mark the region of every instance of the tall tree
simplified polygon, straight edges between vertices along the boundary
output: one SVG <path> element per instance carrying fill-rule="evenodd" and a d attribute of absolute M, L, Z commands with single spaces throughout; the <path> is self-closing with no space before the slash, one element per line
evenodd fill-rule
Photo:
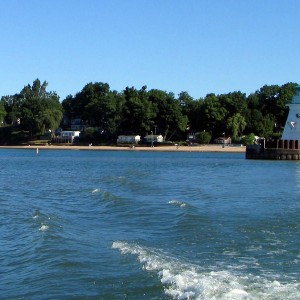
<path fill-rule="evenodd" d="M 183 115 L 187 116 L 188 120 L 187 128 L 186 129 L 186 133 L 191 132 L 200 131 L 202 128 L 201 118 L 200 111 L 200 107 L 201 101 L 197 101 L 192 98 L 188 93 L 189 92 L 181 92 L 178 96 L 178 100 L 180 104 L 182 113 Z"/>
<path fill-rule="evenodd" d="M 107 83 L 97 82 L 94 83 L 90 82 L 84 86 L 82 90 L 73 97 L 69 95 L 62 103 L 65 115 L 70 119 L 80 118 L 84 123 L 96 128 L 106 137 L 113 135 L 117 132 L 121 116 L 121 109 L 123 101 L 121 96 L 115 91 L 111 91 L 109 86 Z"/>
<path fill-rule="evenodd" d="M 237 92 L 219 95 L 218 97 L 222 106 L 228 111 L 228 116 L 234 116 L 234 114 L 239 113 L 243 116 L 244 116 L 247 110 L 247 101 L 246 94 L 243 93 L 239 91 Z"/>
<path fill-rule="evenodd" d="M 86 116 L 91 126 L 98 127 L 101 132 L 105 132 L 109 134 L 114 134 L 117 129 L 117 122 L 119 118 L 120 112 L 118 111 L 118 107 L 117 103 L 118 99 L 116 92 L 110 90 L 108 83 L 95 82 L 97 83 L 92 83 L 85 87 L 82 92 L 85 93 L 85 96 L 88 100 L 85 106 Z"/>
<path fill-rule="evenodd" d="M 206 124 L 207 128 L 204 128 L 207 130 L 212 133 L 213 138 L 218 136 L 219 135 L 225 130 L 226 122 L 226 117 L 228 116 L 228 112 L 219 99 L 215 94 L 208 94 L 205 98 L 201 107 L 201 113 L 203 117 L 203 119 Z"/>
<path fill-rule="evenodd" d="M 227 128 L 232 134 L 232 136 L 233 140 L 237 140 L 236 139 L 244 130 L 246 126 L 246 122 L 244 117 L 239 113 L 237 113 L 227 119 Z"/>
<path fill-rule="evenodd" d="M 246 125 L 245 130 L 247 134 L 254 133 L 259 136 L 263 136 L 262 135 L 264 131 L 263 125 L 264 127 L 264 117 L 262 113 L 259 109 L 249 109 L 246 115 Z"/>
<path fill-rule="evenodd" d="M 174 97 L 174 93 L 169 93 L 159 90 L 151 90 L 149 93 L 149 99 L 155 106 L 157 110 L 155 121 L 157 128 L 161 131 L 163 135 L 165 140 L 170 139 L 177 130 L 183 132 L 187 129 L 188 120 L 187 116 L 182 113 L 180 101 Z"/>
<path fill-rule="evenodd" d="M 42 134 L 49 130 L 53 132 L 54 130 L 58 128 L 62 118 L 62 107 L 59 101 L 58 95 L 54 92 L 47 92 L 46 88 L 48 84 L 45 80 L 41 85 L 40 79 L 36 79 L 32 86 L 28 85 L 23 88 L 19 95 L 21 99 L 20 111 L 21 117 L 21 125 L 25 130 L 29 130 L 31 135 Z"/>
<path fill-rule="evenodd" d="M 188 119 L 188 123 L 187 130 L 191 132 L 197 132 L 209 129 L 205 120 L 204 111 L 202 107 L 204 102 L 203 99 L 198 99 L 200 100 L 195 100 L 191 102 L 189 102 L 187 106 L 183 109 L 183 112 L 186 112 Z"/>
<path fill-rule="evenodd" d="M 263 87 L 259 89 L 256 93 L 259 99 L 260 107 L 263 114 L 263 115 L 267 115 L 268 113 L 275 114 L 276 114 L 277 111 L 276 107 L 278 100 L 279 102 L 280 94 L 280 86 L 276 85 L 264 85 Z"/>
<path fill-rule="evenodd" d="M 128 87 L 123 91 L 124 101 L 122 112 L 122 121 L 121 123 L 122 133 L 137 134 L 146 134 L 150 130 L 154 123 L 153 119 L 155 118 L 156 114 L 155 106 L 148 99 L 148 92 L 146 91 L 147 87 L 143 86 L 140 90 L 137 90 L 133 87 L 130 88 Z"/>
<path fill-rule="evenodd" d="M 183 114 L 188 116 L 190 112 L 190 111 L 193 107 L 194 101 L 193 97 L 190 96 L 187 91 L 182 91 L 178 96 L 178 100 L 180 104 L 181 108 Z"/>

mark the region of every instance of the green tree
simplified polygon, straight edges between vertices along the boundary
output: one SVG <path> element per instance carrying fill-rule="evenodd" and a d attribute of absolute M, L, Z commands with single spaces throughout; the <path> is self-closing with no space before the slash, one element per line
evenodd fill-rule
<path fill-rule="evenodd" d="M 247 135 L 242 138 L 241 141 L 244 145 L 249 145 L 254 143 L 255 141 L 255 134 L 253 133 L 251 133 Z"/>
<path fill-rule="evenodd" d="M 260 110 L 262 106 L 260 102 L 260 100 L 257 94 L 255 93 L 251 93 L 247 98 L 247 108 L 251 110 L 254 109 Z"/>
<path fill-rule="evenodd" d="M 156 108 L 156 112 L 155 123 L 163 135 L 165 140 L 170 140 L 174 134 L 178 131 L 185 132 L 188 123 L 188 119 L 186 115 L 183 115 L 180 102 L 179 100 L 175 98 L 173 93 L 169 93 L 159 90 L 151 90 L 149 93 L 149 100 L 153 103 L 155 108 Z"/>
<path fill-rule="evenodd" d="M 183 115 L 187 116 L 188 120 L 188 124 L 186 129 L 189 133 L 189 131 L 195 132 L 203 130 L 207 128 L 203 123 L 203 119 L 201 113 L 201 106 L 203 102 L 202 99 L 198 100 L 194 100 L 187 92 L 181 92 L 178 96 L 178 101 L 180 102 L 181 110 Z"/>
<path fill-rule="evenodd" d="M 188 127 L 190 131 L 197 132 L 203 131 L 208 129 L 206 118 L 204 113 L 203 104 L 204 103 L 203 99 L 199 99 L 189 103 L 188 106 L 187 116 L 188 118 Z"/>
<path fill-rule="evenodd" d="M 122 131 L 120 132 L 127 134 L 146 134 L 154 125 L 154 119 L 156 115 L 156 111 L 153 103 L 148 100 L 148 92 L 146 91 L 147 87 L 143 86 L 139 91 L 133 87 L 129 88 L 128 86 L 123 92 L 124 100 L 125 101 L 122 110 L 122 120 L 121 125 Z"/>
<path fill-rule="evenodd" d="M 261 137 L 269 137 L 273 135 L 275 127 L 275 119 L 273 115 L 268 113 L 265 117 L 259 110 L 255 109 L 249 111 L 247 115 L 246 120 L 247 125 L 246 126 L 245 133 L 249 134 L 252 132 L 257 135 Z"/>
<path fill-rule="evenodd" d="M 97 82 L 95 83 L 91 83 L 83 89 L 82 93 L 84 93 L 87 100 L 84 110 L 85 108 L 86 117 L 90 125 L 98 127 L 100 131 L 105 133 L 110 136 L 115 134 L 117 130 L 118 124 L 120 117 L 120 113 L 118 103 L 119 99 L 117 92 L 111 91 L 109 85 L 106 83 Z"/>
<path fill-rule="evenodd" d="M 19 124 L 19 121 L 21 117 L 21 106 L 23 97 L 19 94 L 15 94 L 15 95 L 4 96 L 1 98 L 1 102 L 2 102 L 6 111 L 5 122 L 13 126 Z"/>
<path fill-rule="evenodd" d="M 276 85 L 265 85 L 259 89 L 256 93 L 258 95 L 261 108 L 262 112 L 266 114 L 272 112 L 273 114 L 276 103 L 279 98 L 280 94 L 280 86 Z"/>
<path fill-rule="evenodd" d="M 209 132 L 203 131 L 196 134 L 196 136 L 197 142 L 201 144 L 209 144 L 212 138 L 211 134 Z"/>
<path fill-rule="evenodd" d="M 192 108 L 193 110 L 193 105 L 195 101 L 186 91 L 182 91 L 178 96 L 178 100 L 180 104 L 181 108 L 183 114 L 188 116 L 191 110 Z"/>
<path fill-rule="evenodd" d="M 261 111 L 255 108 L 256 109 L 249 109 L 246 115 L 246 125 L 247 123 L 245 130 L 248 134 L 252 132 L 261 137 L 264 131 L 263 125 L 264 127 L 264 117 Z"/>
<path fill-rule="evenodd" d="M 206 123 L 206 127 L 205 129 L 212 133 L 212 136 L 215 137 L 219 135 L 224 131 L 226 122 L 226 117 L 228 116 L 228 112 L 219 99 L 215 94 L 208 94 L 203 101 L 203 103 L 201 107 L 201 113 L 203 117 L 204 122 Z"/>
<path fill-rule="evenodd" d="M 36 79 L 32 86 L 28 85 L 24 87 L 20 93 L 19 97 L 21 98 L 20 112 L 21 118 L 21 127 L 26 130 L 30 131 L 31 136 L 39 134 L 43 134 L 49 130 L 52 132 L 57 129 L 62 119 L 62 107 L 59 101 L 58 95 L 54 92 L 47 92 L 46 88 L 48 84 L 45 80 L 41 85 L 40 79 Z"/>
<path fill-rule="evenodd" d="M 262 124 L 262 129 L 261 136 L 268 138 L 273 136 L 274 131 L 275 127 L 275 119 L 274 115 L 270 114 L 266 114 L 268 115 L 264 116 Z"/>
<path fill-rule="evenodd" d="M 227 111 L 229 116 L 233 116 L 234 114 L 239 113 L 243 116 L 244 116 L 246 112 L 248 107 L 247 105 L 247 101 L 246 94 L 243 93 L 239 91 L 237 92 L 236 92 L 225 94 L 218 96 L 219 100 L 221 104 Z"/>
<path fill-rule="evenodd" d="M 81 119 L 84 123 L 96 128 L 102 134 L 102 138 L 106 139 L 116 134 L 121 120 L 121 111 L 124 100 L 122 96 L 115 91 L 111 91 L 109 86 L 107 83 L 97 82 L 94 83 L 90 82 L 84 86 L 82 90 L 73 97 L 69 95 L 62 103 L 65 115 L 71 120 L 77 118 Z"/>
<path fill-rule="evenodd" d="M 232 139 L 235 140 L 236 140 L 239 135 L 243 132 L 246 126 L 246 122 L 244 117 L 239 113 L 237 113 L 227 119 L 227 128 L 232 134 Z"/>
<path fill-rule="evenodd" d="M 6 116 L 6 112 L 4 102 L 0 101 L 0 126 L 3 124 L 5 116 Z"/>
<path fill-rule="evenodd" d="M 72 95 L 68 95 L 62 102 L 63 111 L 65 116 L 66 117 L 70 120 L 75 118 L 81 115 L 82 111 L 83 110 L 78 109 L 76 105 L 76 101 L 74 97 Z"/>

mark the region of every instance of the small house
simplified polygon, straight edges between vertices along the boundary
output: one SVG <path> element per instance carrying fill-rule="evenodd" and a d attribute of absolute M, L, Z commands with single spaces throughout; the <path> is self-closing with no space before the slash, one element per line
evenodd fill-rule
<path fill-rule="evenodd" d="M 146 135 L 144 138 L 144 142 L 147 143 L 160 143 L 164 141 L 163 136 L 161 135 L 155 135 L 149 134 L 151 135 Z"/>
<path fill-rule="evenodd" d="M 60 131 L 56 137 L 52 139 L 54 141 L 52 142 L 61 143 L 73 143 L 75 138 L 78 138 L 80 135 L 80 131 Z"/>
<path fill-rule="evenodd" d="M 219 137 L 214 140 L 214 143 L 217 144 L 224 144 L 222 145 L 227 144 L 231 144 L 231 138 L 229 137 L 225 137 L 226 136 L 222 137 Z"/>
<path fill-rule="evenodd" d="M 141 137 L 138 135 L 120 135 L 117 140 L 117 144 L 134 144 L 132 143 L 137 144 L 139 141 L 140 143 Z"/>

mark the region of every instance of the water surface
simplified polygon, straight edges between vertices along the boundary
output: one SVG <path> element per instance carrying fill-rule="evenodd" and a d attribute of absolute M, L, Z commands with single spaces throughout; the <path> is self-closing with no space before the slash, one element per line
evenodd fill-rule
<path fill-rule="evenodd" d="M 246 160 L 242 153 L 218 153 L 106 151 L 40 150 L 38 156 L 35 150 L 16 150 L 6 149 L 0 151 L 0 241 L 1 299 L 300 299 L 299 269 L 300 255 L 300 164 L 293 161 L 278 161 Z"/>

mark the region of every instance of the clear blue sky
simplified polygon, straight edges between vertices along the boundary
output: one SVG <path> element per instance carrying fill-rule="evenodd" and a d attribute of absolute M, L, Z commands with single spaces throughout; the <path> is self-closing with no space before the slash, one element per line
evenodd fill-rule
<path fill-rule="evenodd" d="M 94 0 L 0 0 L 0 96 L 18 93 L 25 85 L 30 84 L 37 78 L 48 81 L 48 91 L 56 91 L 62 100 L 69 94 L 74 95 L 90 82 L 104 82 L 109 84 L 112 90 L 122 91 L 127 86 L 133 86 L 138 89 L 145 85 L 150 89 L 155 88 L 177 94 L 186 90 L 195 100 L 209 93 L 219 94 L 240 91 L 248 94 L 254 92 L 265 84 L 284 84 L 288 82 L 300 82 L 300 0 Z"/>

